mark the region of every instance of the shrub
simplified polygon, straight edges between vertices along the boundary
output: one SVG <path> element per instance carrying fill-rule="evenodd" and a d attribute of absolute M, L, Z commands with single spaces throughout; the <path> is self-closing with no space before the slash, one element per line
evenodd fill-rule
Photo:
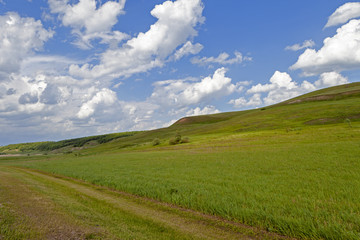
<path fill-rule="evenodd" d="M 181 136 L 179 132 L 176 132 L 175 138 L 174 138 L 176 142 L 176 143 L 180 143 L 181 141 Z"/>
<path fill-rule="evenodd" d="M 190 141 L 188 137 L 183 137 L 185 138 L 182 138 L 180 143 L 189 143 Z"/>
<path fill-rule="evenodd" d="M 169 140 L 169 144 L 172 145 L 180 144 L 184 143 L 188 143 L 190 142 L 188 137 L 186 137 L 182 138 L 180 133 L 178 132 L 176 132 L 176 135 L 172 138 Z"/>
<path fill-rule="evenodd" d="M 169 141 L 170 146 L 171 145 L 175 145 L 178 144 L 178 143 L 175 138 L 171 138 Z"/>
<path fill-rule="evenodd" d="M 159 145 L 160 143 L 160 139 L 159 138 L 155 138 L 152 142 L 152 145 L 155 146 Z"/>

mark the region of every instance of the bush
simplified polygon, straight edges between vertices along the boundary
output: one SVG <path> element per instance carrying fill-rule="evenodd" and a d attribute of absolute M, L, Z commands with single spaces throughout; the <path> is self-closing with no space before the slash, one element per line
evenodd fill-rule
<path fill-rule="evenodd" d="M 169 141 L 170 146 L 171 145 L 175 145 L 178 144 L 178 143 L 175 138 L 171 138 Z"/>
<path fill-rule="evenodd" d="M 159 138 L 155 138 L 152 142 L 152 145 L 155 146 L 159 145 L 160 143 L 160 142 Z"/>
<path fill-rule="evenodd" d="M 181 141 L 181 136 L 179 132 L 177 132 L 174 139 L 175 139 L 176 143 L 180 143 Z"/>
<path fill-rule="evenodd" d="M 187 137 L 182 138 L 179 132 L 176 132 L 176 135 L 172 138 L 169 140 L 169 144 L 172 145 L 180 144 L 185 143 L 189 143 L 189 138 Z"/>
<path fill-rule="evenodd" d="M 190 141 L 188 137 L 183 137 L 185 138 L 182 138 L 180 143 L 189 143 Z"/>

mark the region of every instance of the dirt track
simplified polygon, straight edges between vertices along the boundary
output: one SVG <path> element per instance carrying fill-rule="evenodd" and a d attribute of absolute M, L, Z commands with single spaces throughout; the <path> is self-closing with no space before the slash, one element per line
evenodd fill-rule
<path fill-rule="evenodd" d="M 0 206 L 5 205 L 11 208 L 20 219 L 15 225 L 26 225 L 25 231 L 30 231 L 34 239 L 42 238 L 49 239 L 85 239 L 94 237 L 98 239 L 122 239 L 126 236 L 136 239 L 142 239 L 146 236 L 136 235 L 138 231 L 132 225 L 139 221 L 151 223 L 146 231 L 153 232 L 155 228 L 164 231 L 169 231 L 178 238 L 195 239 L 284 239 L 283 237 L 240 224 L 227 221 L 211 216 L 146 199 L 115 191 L 59 176 L 55 176 L 27 169 L 0 166 Z M 120 227 L 126 230 L 111 228 L 111 218 L 104 216 L 109 213 L 130 216 L 134 219 L 129 222 L 123 221 Z M 81 212 L 70 211 L 66 206 L 77 206 L 77 204 L 91 212 Z M 91 223 L 91 219 L 95 217 L 110 219 L 99 224 Z M 97 206 L 100 201 L 108 210 L 97 210 L 93 206 Z M 134 231 L 134 236 L 131 231 Z"/>

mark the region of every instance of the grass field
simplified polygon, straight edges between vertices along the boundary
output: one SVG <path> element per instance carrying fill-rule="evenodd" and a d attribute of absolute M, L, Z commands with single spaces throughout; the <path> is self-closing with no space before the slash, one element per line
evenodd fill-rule
<path fill-rule="evenodd" d="M 8 181 L 24 181 L 32 183 L 33 190 L 57 206 L 64 219 L 71 218 L 74 224 L 67 227 L 82 236 L 102 238 L 118 237 L 128 239 L 158 239 L 161 235 L 164 239 L 187 238 L 209 238 L 212 233 L 216 238 L 240 238 L 277 239 L 282 235 L 290 237 L 308 239 L 360 239 L 360 84 L 351 84 L 306 95 L 294 104 L 285 103 L 255 110 L 187 118 L 168 128 L 139 133 L 70 154 L 22 157 L 0 158 L 1 183 Z M 176 211 L 171 208 L 164 210 L 160 203 L 168 203 L 205 214 L 205 229 L 197 226 L 179 228 L 167 222 L 155 225 L 147 218 L 157 214 L 149 212 L 141 218 L 133 212 L 124 216 L 120 214 L 109 218 L 110 224 L 104 224 L 105 211 L 112 212 L 111 207 L 101 202 L 104 198 L 115 204 L 118 200 L 100 197 L 93 192 L 91 198 L 83 198 L 84 191 L 72 192 L 81 184 L 94 191 L 100 186 L 155 200 L 158 205 L 152 207 L 152 211 Z M 11 214 L 10 208 L 0 207 L 1 213 L 10 223 L 0 223 L 10 229 L 5 234 L 12 236 L 38 236 L 46 231 L 27 229 L 28 225 L 16 219 L 16 214 Z M 169 145 L 167 140 L 177 132 L 190 137 L 190 144 Z M 47 175 L 27 169 L 36 169 L 49 173 L 81 180 L 87 183 L 80 183 L 61 178 L 61 184 L 51 175 Z M 182 216 L 178 210 L 170 218 L 177 217 L 177 221 L 200 223 L 195 216 Z M 210 216 L 220 216 L 222 224 L 230 219 L 225 229 L 208 222 Z M 159 137 L 161 144 L 153 147 L 151 141 Z M 18 233 L 10 232 L 14 224 L 20 225 Z M 117 219 L 123 219 L 120 229 L 126 229 L 124 234 L 118 227 Z M 149 203 L 142 199 L 139 205 L 148 208 Z M 86 211 L 93 211 L 93 216 L 86 216 Z M 314 101 L 313 96 L 326 96 Z M 12 200 L 0 198 L 0 203 Z M 255 228 L 241 227 L 241 223 Z M 77 185 L 69 189 L 69 183 Z M 12 199 L 14 205 L 21 204 Z M 121 210 L 128 209 L 126 203 Z M 280 235 L 272 235 L 265 232 L 271 232 Z M 3 186 L 8 192 L 12 190 Z M 204 232 L 211 233 L 205 236 Z"/>

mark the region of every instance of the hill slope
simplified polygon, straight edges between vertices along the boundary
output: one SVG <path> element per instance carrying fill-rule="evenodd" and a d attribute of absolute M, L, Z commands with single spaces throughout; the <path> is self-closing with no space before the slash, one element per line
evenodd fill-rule
<path fill-rule="evenodd" d="M 278 104 L 257 109 L 242 111 L 221 113 L 208 115 L 185 117 L 179 120 L 169 127 L 165 128 L 148 131 L 124 138 L 118 139 L 103 145 L 99 146 L 93 150 L 99 151 L 103 150 L 108 151 L 132 147 L 144 148 L 144 145 L 150 146 L 154 138 L 160 138 L 162 147 L 168 145 L 168 140 L 173 137 L 176 133 L 189 137 L 191 142 L 201 141 L 204 138 L 227 135 L 236 133 L 280 129 L 287 131 L 319 125 L 344 123 L 345 120 L 348 123 L 360 121 L 360 82 L 358 82 L 315 91 L 283 102 Z"/>
<path fill-rule="evenodd" d="M 283 129 L 288 131 L 293 129 L 316 125 L 343 123 L 345 120 L 349 123 L 360 120 L 360 82 L 327 88 L 316 91 L 270 106 L 257 109 L 242 111 L 221 113 L 208 115 L 185 117 L 177 121 L 170 127 L 148 131 L 111 134 L 73 139 L 56 142 L 45 142 L 21 144 L 15 144 L 3 147 L 0 147 L 0 153 L 17 153 L 48 152 L 57 153 L 61 152 L 66 153 L 90 149 L 91 152 L 117 150 L 138 147 L 143 148 L 144 145 L 151 146 L 152 141 L 156 138 L 160 139 L 161 146 L 168 145 L 168 140 L 178 133 L 184 136 L 188 136 L 192 142 L 206 135 L 221 135 L 239 132 L 247 132 L 257 130 L 266 130 Z"/>

